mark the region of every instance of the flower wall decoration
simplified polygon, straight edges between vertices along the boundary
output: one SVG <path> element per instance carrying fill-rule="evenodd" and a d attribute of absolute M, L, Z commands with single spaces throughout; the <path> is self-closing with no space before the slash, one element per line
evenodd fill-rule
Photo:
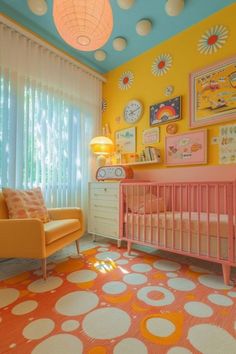
<path fill-rule="evenodd" d="M 155 58 L 155 59 L 152 65 L 152 68 L 151 68 L 153 75 L 158 76 L 162 76 L 167 73 L 167 71 L 171 68 L 172 64 L 172 58 L 170 54 L 162 54 Z"/>
<path fill-rule="evenodd" d="M 105 112 L 107 108 L 107 101 L 104 97 L 102 100 L 102 112 Z"/>
<path fill-rule="evenodd" d="M 131 87 L 131 86 L 133 83 L 134 78 L 134 74 L 130 71 L 126 71 L 128 72 L 123 72 L 123 73 L 119 79 L 118 85 L 120 89 L 125 90 L 126 90 Z"/>
<path fill-rule="evenodd" d="M 228 37 L 228 33 L 229 33 L 228 29 L 226 27 L 222 25 L 217 25 L 212 27 L 202 35 L 201 39 L 198 42 L 198 51 L 202 54 L 212 54 L 218 51 L 225 43 Z"/>

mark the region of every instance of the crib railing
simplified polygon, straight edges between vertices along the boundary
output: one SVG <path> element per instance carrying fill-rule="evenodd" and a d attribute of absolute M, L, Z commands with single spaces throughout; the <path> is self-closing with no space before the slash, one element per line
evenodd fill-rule
<path fill-rule="evenodd" d="M 235 223 L 236 219 L 236 182 L 226 181 L 222 182 L 160 183 L 148 182 L 122 183 L 120 187 L 120 208 L 121 212 L 120 223 L 120 238 L 128 242 L 128 248 L 134 243 L 152 246 L 153 247 L 209 260 L 210 259 L 223 264 L 236 265 Z"/>

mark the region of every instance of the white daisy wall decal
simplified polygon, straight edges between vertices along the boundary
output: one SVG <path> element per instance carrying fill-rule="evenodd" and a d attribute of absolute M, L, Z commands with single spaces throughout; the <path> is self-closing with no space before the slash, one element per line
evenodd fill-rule
<path fill-rule="evenodd" d="M 130 71 L 126 71 L 128 72 L 123 72 L 123 73 L 119 79 L 118 85 L 120 89 L 125 90 L 126 90 L 131 87 L 132 84 L 134 79 L 134 74 Z"/>
<path fill-rule="evenodd" d="M 198 51 L 202 54 L 212 54 L 218 51 L 225 43 L 228 37 L 228 33 L 229 33 L 228 29 L 226 27 L 222 25 L 218 25 L 211 27 L 209 30 L 204 33 L 198 42 Z"/>
<path fill-rule="evenodd" d="M 162 54 L 155 58 L 155 59 L 152 65 L 152 68 L 151 68 L 153 75 L 158 76 L 162 76 L 167 73 L 167 71 L 171 68 L 172 64 L 172 58 L 170 54 Z"/>
<path fill-rule="evenodd" d="M 107 108 L 107 101 L 104 97 L 102 100 L 102 112 L 105 112 Z"/>

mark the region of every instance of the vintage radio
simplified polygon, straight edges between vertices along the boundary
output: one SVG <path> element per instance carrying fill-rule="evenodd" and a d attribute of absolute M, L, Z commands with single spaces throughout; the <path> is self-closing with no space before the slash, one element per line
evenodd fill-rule
<path fill-rule="evenodd" d="M 96 179 L 101 181 L 108 180 L 118 180 L 129 179 L 133 178 L 133 171 L 131 167 L 119 165 L 115 165 L 117 166 L 103 166 L 99 168 L 98 169 L 96 175 Z"/>

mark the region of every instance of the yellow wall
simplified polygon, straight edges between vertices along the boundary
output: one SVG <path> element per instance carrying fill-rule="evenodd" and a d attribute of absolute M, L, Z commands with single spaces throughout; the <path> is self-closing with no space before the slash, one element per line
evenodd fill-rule
<path fill-rule="evenodd" d="M 178 127 L 178 134 L 189 130 L 189 115 L 188 111 L 189 89 L 189 73 L 196 70 L 225 59 L 236 54 L 235 48 L 236 30 L 235 16 L 236 10 L 236 4 L 227 7 L 203 21 L 186 30 L 119 67 L 113 70 L 106 75 L 107 81 L 103 89 L 103 96 L 107 102 L 107 108 L 103 115 L 103 125 L 108 122 L 111 132 L 111 136 L 114 140 L 114 131 L 130 127 L 124 120 L 123 115 L 123 110 L 128 101 L 132 99 L 138 99 L 142 101 L 144 105 L 144 113 L 140 121 L 136 123 L 137 131 L 137 151 L 140 152 L 144 147 L 142 144 L 142 130 L 149 128 L 149 106 L 168 99 L 164 94 L 164 89 L 169 85 L 173 85 L 175 90 L 171 97 L 182 95 L 182 119 L 177 121 Z M 201 54 L 197 49 L 197 44 L 202 34 L 212 26 L 221 24 L 226 26 L 229 30 L 229 36 L 225 45 L 215 53 L 210 55 Z M 162 53 L 170 53 L 173 59 L 173 64 L 170 70 L 164 76 L 160 77 L 154 76 L 151 72 L 151 66 L 154 59 Z M 208 133 L 208 165 L 218 165 L 218 145 L 211 145 L 211 138 L 219 134 L 219 125 L 227 124 L 227 122 L 216 125 L 210 125 L 199 129 L 207 129 Z M 121 75 L 125 71 L 132 71 L 134 74 L 134 82 L 130 89 L 121 91 L 118 87 L 118 81 Z M 154 145 L 161 149 L 162 161 L 164 160 L 164 147 L 166 123 L 160 126 L 160 143 Z M 120 123 L 117 123 L 116 117 L 121 117 Z M 164 167 L 163 162 L 159 167 Z"/>

